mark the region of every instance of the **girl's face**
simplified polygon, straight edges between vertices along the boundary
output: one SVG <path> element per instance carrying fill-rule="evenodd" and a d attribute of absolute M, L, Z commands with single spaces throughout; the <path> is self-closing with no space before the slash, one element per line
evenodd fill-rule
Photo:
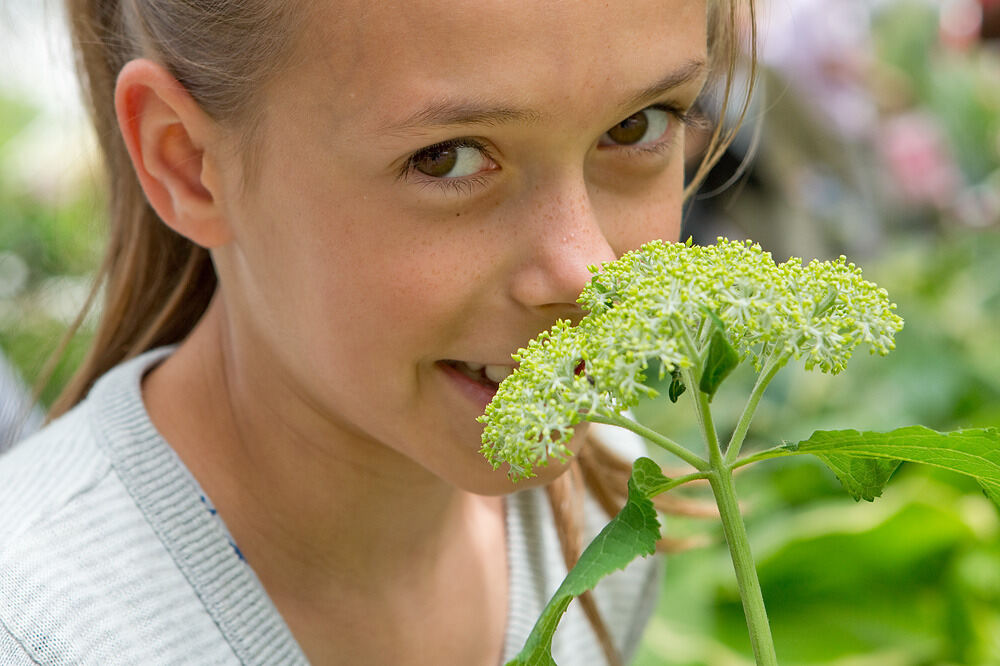
<path fill-rule="evenodd" d="M 470 491 L 489 494 L 512 490 L 502 471 L 493 472 L 479 454 L 481 426 L 475 421 L 512 365 L 510 354 L 559 318 L 579 318 L 576 297 L 589 278 L 587 266 L 610 260 L 654 238 L 678 238 L 683 188 L 683 116 L 702 87 L 706 54 L 705 3 L 688 0 L 618 0 L 612 3 L 520 0 L 414 0 L 372 3 L 360 1 L 323 3 L 312 18 L 297 59 L 266 91 L 257 172 L 251 185 L 241 190 L 237 157 L 223 168 L 224 204 L 235 238 L 215 254 L 239 362 L 257 367 L 262 400 L 276 400 L 301 418 L 294 428 L 314 428 L 313 437 L 374 466 L 416 463 L 438 477 Z M 542 481 L 555 477 L 561 466 L 538 470 Z"/>

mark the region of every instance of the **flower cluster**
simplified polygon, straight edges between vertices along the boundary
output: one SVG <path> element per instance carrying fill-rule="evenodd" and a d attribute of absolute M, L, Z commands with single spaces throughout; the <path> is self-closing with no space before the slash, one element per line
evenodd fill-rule
<path fill-rule="evenodd" d="M 741 359 L 749 359 L 759 371 L 768 363 L 805 358 L 805 368 L 840 373 L 859 344 L 866 342 L 874 353 L 887 354 L 894 346 L 893 337 L 903 324 L 886 292 L 862 278 L 860 269 L 841 258 L 831 262 L 790 260 L 779 265 L 757 244 L 720 239 L 713 247 L 654 241 L 598 269 L 578 301 L 589 312 L 576 327 L 563 320 L 514 355 L 520 367 L 504 381 L 480 421 L 485 423 L 482 452 L 495 467 L 508 462 L 512 479 L 530 476 L 533 466 L 546 464 L 550 458 L 565 459 L 573 427 L 589 415 L 617 414 L 657 392 L 646 384 L 649 365 L 657 364 L 660 377 L 679 368 L 689 368 L 697 379 L 713 333 L 721 329 Z"/>

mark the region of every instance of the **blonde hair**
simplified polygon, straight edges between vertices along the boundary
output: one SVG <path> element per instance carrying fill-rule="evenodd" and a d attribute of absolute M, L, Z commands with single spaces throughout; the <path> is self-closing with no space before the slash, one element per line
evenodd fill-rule
<path fill-rule="evenodd" d="M 182 84 L 211 118 L 243 127 L 244 153 L 251 161 L 258 122 L 256 95 L 289 61 L 304 19 L 299 4 L 264 0 L 232 2 L 196 0 L 66 0 L 81 81 L 104 159 L 110 203 L 108 244 L 89 299 L 41 375 L 39 386 L 43 386 L 103 287 L 103 311 L 87 355 L 49 410 L 52 419 L 82 400 L 97 378 L 119 363 L 158 346 L 177 343 L 190 332 L 206 310 L 218 284 L 209 253 L 161 223 L 147 201 L 132 166 L 114 112 L 114 91 L 117 74 L 128 61 L 138 57 L 154 57 Z M 585 486 L 612 515 L 623 503 L 628 467 L 597 442 L 588 442 L 568 472 L 547 488 L 567 567 L 571 567 L 580 554 L 582 535 L 582 494 Z M 709 0 L 709 43 L 711 66 L 723 99 L 719 117 L 724 119 L 742 57 L 741 36 L 749 39 L 751 81 L 755 68 L 756 37 L 753 0 Z M 737 128 L 716 124 L 705 155 L 685 193 L 690 195 L 726 150 Z M 589 595 L 580 600 L 612 664 L 621 663 L 606 627 Z M 749 103 L 749 89 L 738 114 L 742 120 Z"/>

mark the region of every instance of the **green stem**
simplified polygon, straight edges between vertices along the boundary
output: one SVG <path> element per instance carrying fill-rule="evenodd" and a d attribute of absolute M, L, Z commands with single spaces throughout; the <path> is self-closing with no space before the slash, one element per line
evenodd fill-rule
<path fill-rule="evenodd" d="M 742 458 L 734 462 L 729 468 L 734 469 L 765 460 L 792 455 L 799 453 L 784 446 L 779 446 L 757 452 Z"/>
<path fill-rule="evenodd" d="M 696 404 L 698 409 L 699 419 L 702 426 L 709 454 L 709 460 L 714 468 L 720 468 L 724 465 L 718 437 L 711 411 L 709 397 L 707 394 L 695 388 L 696 400 Z"/>
<path fill-rule="evenodd" d="M 777 659 L 768 620 L 744 522 L 741 515 L 736 496 L 732 473 L 728 467 L 713 467 L 713 473 L 709 478 L 719 508 L 724 531 L 730 551 L 746 618 L 755 659 L 758 666 L 777 666 Z"/>
<path fill-rule="evenodd" d="M 791 352 L 785 352 L 780 354 L 776 351 L 769 358 L 763 370 L 759 376 L 727 446 L 725 460 L 726 465 L 732 465 L 738 456 L 756 409 L 767 387 L 776 374 L 785 364 L 791 356 Z"/>
<path fill-rule="evenodd" d="M 679 486 L 698 480 L 710 479 L 711 474 L 710 470 L 705 472 L 698 472 L 675 478 L 670 480 L 670 482 L 657 488 L 656 492 L 648 495 L 649 499 L 655 497 Z"/>
<path fill-rule="evenodd" d="M 686 327 L 680 326 L 681 342 L 689 358 L 696 361 L 698 371 L 697 376 L 692 367 L 682 369 L 683 378 L 693 395 L 700 426 L 703 432 L 709 456 L 709 460 L 714 468 L 723 465 L 717 432 L 713 421 L 709 404 L 709 398 L 706 394 L 699 390 L 700 376 L 704 369 L 704 357 L 698 350 L 695 343 Z"/>
<path fill-rule="evenodd" d="M 701 472 L 709 470 L 709 463 L 686 448 L 663 435 L 633 420 L 612 412 L 589 413 L 584 417 L 587 421 L 622 427 L 632 431 L 680 458 Z"/>

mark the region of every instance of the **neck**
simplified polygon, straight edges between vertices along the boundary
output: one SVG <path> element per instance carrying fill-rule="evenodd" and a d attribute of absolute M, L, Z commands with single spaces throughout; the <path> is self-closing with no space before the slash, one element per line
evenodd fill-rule
<path fill-rule="evenodd" d="M 188 339 L 144 380 L 144 399 L 153 422 L 204 487 L 245 556 L 272 596 L 306 600 L 337 599 L 347 591 L 380 598 L 403 583 L 412 590 L 416 580 L 437 581 L 473 553 L 503 551 L 503 521 L 501 500 L 473 495 L 450 485 L 386 445 L 333 427 L 283 385 L 279 371 L 240 356 L 240 346 L 228 337 L 217 301 Z"/>

